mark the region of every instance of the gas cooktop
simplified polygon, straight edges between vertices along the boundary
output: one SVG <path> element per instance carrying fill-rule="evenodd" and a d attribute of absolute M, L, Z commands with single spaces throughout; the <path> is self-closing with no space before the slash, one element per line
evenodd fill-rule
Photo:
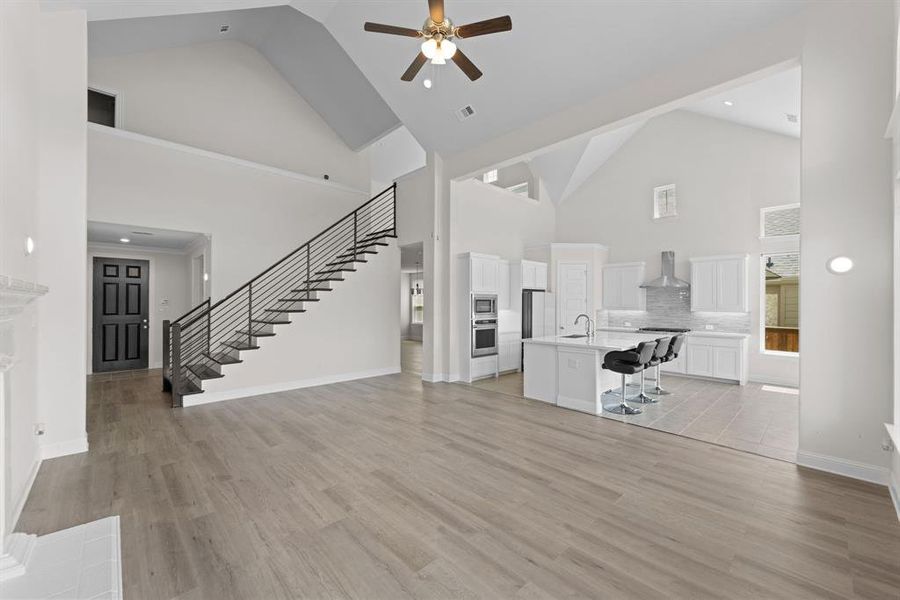
<path fill-rule="evenodd" d="M 691 331 L 690 329 L 684 328 L 653 327 L 642 327 L 637 330 L 640 331 L 654 332 L 677 333 L 686 333 Z"/>

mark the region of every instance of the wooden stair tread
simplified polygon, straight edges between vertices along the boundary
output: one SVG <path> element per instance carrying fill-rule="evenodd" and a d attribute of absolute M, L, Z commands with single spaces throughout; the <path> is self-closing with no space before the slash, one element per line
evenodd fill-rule
<path fill-rule="evenodd" d="M 189 380 L 185 379 L 179 387 L 179 391 L 180 395 L 184 396 L 198 394 L 204 391 L 200 386 Z"/>
<path fill-rule="evenodd" d="M 232 364 L 237 364 L 243 362 L 242 360 L 231 355 L 227 353 L 222 353 L 212 354 L 206 353 L 202 356 L 204 356 L 210 360 L 221 365 Z"/>
<path fill-rule="evenodd" d="M 245 330 L 238 330 L 235 332 L 239 335 L 253 337 L 272 337 L 276 335 L 274 332 L 258 331 L 260 332 L 253 332 Z"/>
<path fill-rule="evenodd" d="M 253 350 L 261 348 L 257 345 L 240 344 L 237 342 L 224 342 L 223 345 L 237 350 Z"/>
<path fill-rule="evenodd" d="M 252 319 L 252 323 L 256 323 L 270 325 L 284 325 L 292 323 L 288 320 L 274 320 L 256 319 Z M 288 312 L 283 310 L 279 311 L 276 310 L 272 312 Z M 267 308 L 266 311 L 270 311 Z"/>
<path fill-rule="evenodd" d="M 204 364 L 195 364 L 187 367 L 195 376 L 202 380 L 215 379 L 224 377 L 225 376 L 208 365 Z"/>

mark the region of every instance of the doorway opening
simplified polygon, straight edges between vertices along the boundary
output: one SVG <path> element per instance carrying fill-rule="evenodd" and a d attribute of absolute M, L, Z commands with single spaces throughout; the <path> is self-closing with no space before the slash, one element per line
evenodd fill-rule
<path fill-rule="evenodd" d="M 210 275 L 208 270 L 211 245 L 210 237 L 200 233 L 91 221 L 87 227 L 89 329 L 87 353 L 88 372 L 95 374 L 131 370 L 157 369 L 162 367 L 162 321 L 176 319 L 209 297 Z"/>
<path fill-rule="evenodd" d="M 401 246 L 400 306 L 401 372 L 422 376 L 422 346 L 425 315 L 425 292 L 423 253 L 424 247 L 423 241 Z"/>

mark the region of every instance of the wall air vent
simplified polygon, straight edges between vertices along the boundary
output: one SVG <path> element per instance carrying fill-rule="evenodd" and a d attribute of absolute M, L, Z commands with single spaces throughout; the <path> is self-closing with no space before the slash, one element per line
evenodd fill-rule
<path fill-rule="evenodd" d="M 471 105 L 467 105 L 455 111 L 458 120 L 463 121 L 475 115 L 475 111 Z"/>

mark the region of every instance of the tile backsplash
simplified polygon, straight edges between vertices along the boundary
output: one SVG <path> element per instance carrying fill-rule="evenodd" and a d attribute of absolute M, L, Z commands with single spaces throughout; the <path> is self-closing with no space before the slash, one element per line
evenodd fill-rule
<path fill-rule="evenodd" d="M 703 312 L 695 313 L 690 311 L 690 290 L 673 288 L 648 288 L 646 292 L 646 311 L 613 311 L 601 310 L 597 311 L 597 319 L 598 327 L 624 327 L 628 326 L 636 328 L 650 326 L 680 328 L 702 331 L 708 325 L 713 325 L 714 330 L 739 333 L 751 333 L 750 313 L 725 313 Z"/>

